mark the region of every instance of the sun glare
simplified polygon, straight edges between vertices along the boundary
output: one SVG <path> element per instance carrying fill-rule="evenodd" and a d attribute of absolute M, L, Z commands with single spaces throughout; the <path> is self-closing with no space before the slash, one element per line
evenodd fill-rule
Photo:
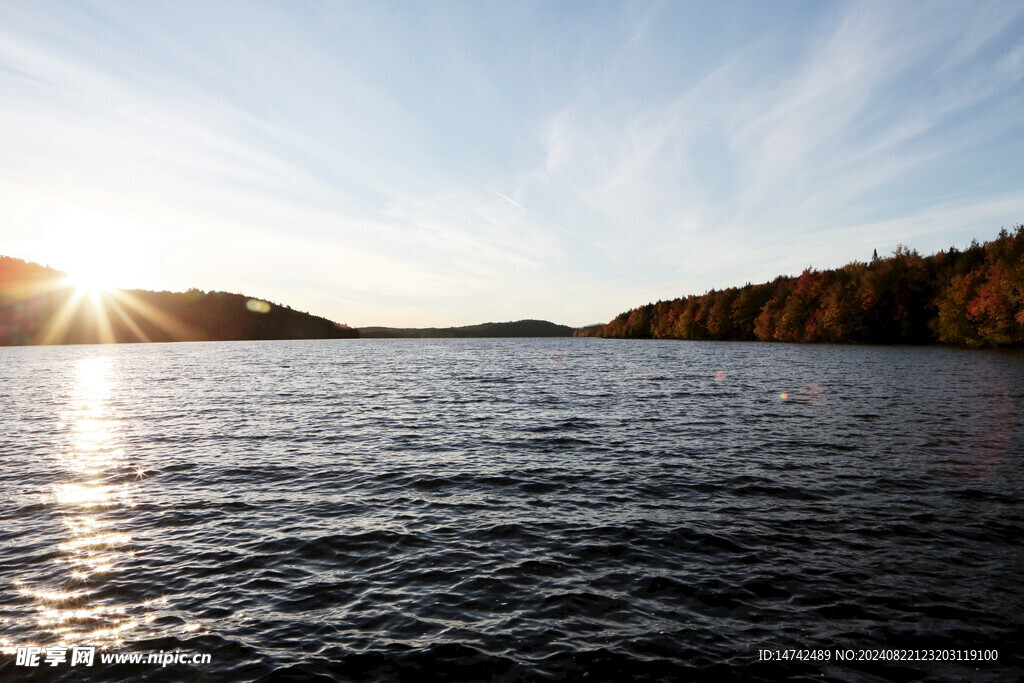
<path fill-rule="evenodd" d="M 46 262 L 67 273 L 66 283 L 75 287 L 80 294 L 98 295 L 117 288 L 149 288 L 156 248 L 151 231 L 143 224 L 108 214 L 77 208 L 65 207 L 55 213 L 48 223 L 46 232 L 47 254 Z"/>
<path fill-rule="evenodd" d="M 65 281 L 69 285 L 75 287 L 80 294 L 94 297 L 116 288 L 117 283 L 112 275 L 90 268 L 75 269 L 70 271 Z"/>

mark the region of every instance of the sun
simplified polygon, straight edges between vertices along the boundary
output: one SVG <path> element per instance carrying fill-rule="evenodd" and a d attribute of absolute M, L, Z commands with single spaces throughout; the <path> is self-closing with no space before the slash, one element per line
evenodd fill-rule
<path fill-rule="evenodd" d="M 75 288 L 78 294 L 96 297 L 116 289 L 118 285 L 116 278 L 110 271 L 104 271 L 101 267 L 90 265 L 81 265 L 68 270 L 65 283 Z"/>
<path fill-rule="evenodd" d="M 65 343 L 69 340 L 93 339 L 101 343 L 114 343 L 118 341 L 151 341 L 154 329 L 173 339 L 196 338 L 195 330 L 172 315 L 150 304 L 138 290 L 153 290 L 160 272 L 160 257 L 171 239 L 148 222 L 76 207 L 63 206 L 48 216 L 34 246 L 43 257 L 36 259 L 65 274 L 64 278 L 45 282 L 46 291 L 55 290 L 54 302 L 59 302 L 38 335 L 41 344 Z"/>
<path fill-rule="evenodd" d="M 48 262 L 68 274 L 65 283 L 82 295 L 89 294 L 95 298 L 119 288 L 147 288 L 153 269 L 153 263 L 156 247 L 146 226 L 111 215 L 80 209 L 67 209 L 54 215 L 47 229 Z"/>

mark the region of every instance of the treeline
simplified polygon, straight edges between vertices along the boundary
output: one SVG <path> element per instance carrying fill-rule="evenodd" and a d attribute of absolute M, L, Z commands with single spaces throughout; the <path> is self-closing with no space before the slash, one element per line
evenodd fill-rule
<path fill-rule="evenodd" d="M 476 337 L 568 337 L 573 335 L 573 328 L 540 320 L 521 320 L 516 322 L 488 323 L 469 326 L 442 328 L 405 328 L 371 327 L 359 328 L 360 336 L 364 338 L 437 338 Z"/>
<path fill-rule="evenodd" d="M 808 268 L 798 277 L 781 276 L 769 283 L 727 289 L 650 304 L 623 313 L 607 324 L 577 330 L 575 335 L 617 338 L 667 338 L 697 340 L 746 340 L 802 342 L 921 344 L 935 342 L 973 346 L 1024 345 L 1024 224 L 1009 232 L 1003 229 L 995 240 L 980 245 L 975 239 L 964 251 L 953 248 L 926 257 L 901 246 L 888 258 L 873 257 L 869 263 L 855 261 L 841 268 L 821 271 Z"/>
<path fill-rule="evenodd" d="M 97 295 L 85 295 L 64 283 L 65 274 L 33 263 L 0 256 L 0 345 L 251 340 L 358 337 L 357 330 L 320 317 L 238 294 L 192 290 L 181 292 L 134 290 L 114 290 Z"/>

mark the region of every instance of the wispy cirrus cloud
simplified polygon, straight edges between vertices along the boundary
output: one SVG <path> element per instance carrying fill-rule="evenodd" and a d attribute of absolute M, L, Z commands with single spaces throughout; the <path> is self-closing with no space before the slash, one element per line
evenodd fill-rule
<path fill-rule="evenodd" d="M 797 271 L 810 264 L 826 268 L 903 242 L 927 251 L 967 241 L 1019 220 L 1024 64 L 1023 10 L 1016 4 L 946 5 L 815 3 L 733 5 L 653 3 L 566 10 L 550 6 L 294 6 L 227 3 L 210 6 L 7 4 L 0 12 L 0 197 L 9 210 L 0 219 L 0 248 L 45 260 L 49 227 L 62 216 L 104 216 L 137 232 L 156 258 L 152 273 L 164 286 L 243 290 L 357 324 L 458 324 L 530 316 L 580 324 L 601 320 L 638 303 Z"/>
<path fill-rule="evenodd" d="M 763 39 L 736 53 L 670 102 L 642 108 L 595 110 L 582 105 L 557 112 L 542 131 L 549 154 L 534 178 L 574 198 L 605 230 L 613 249 L 660 271 L 667 282 L 695 290 L 772 276 L 776 267 L 790 273 L 806 265 L 833 266 L 878 247 L 884 250 L 917 237 L 925 250 L 947 246 L 947 242 L 1018 219 L 1009 188 L 996 183 L 982 192 L 956 184 L 966 174 L 964 154 L 976 154 L 996 138 L 1020 130 L 1024 115 L 1010 112 L 1021 82 L 1019 43 L 1013 43 L 1013 25 L 1020 20 L 1021 8 L 1002 5 L 974 15 L 959 8 L 893 6 L 851 5 L 820 18 L 801 58 L 764 70 L 775 46 Z M 945 218 L 922 232 L 925 216 Z M 973 213 L 975 222 L 956 219 Z"/>

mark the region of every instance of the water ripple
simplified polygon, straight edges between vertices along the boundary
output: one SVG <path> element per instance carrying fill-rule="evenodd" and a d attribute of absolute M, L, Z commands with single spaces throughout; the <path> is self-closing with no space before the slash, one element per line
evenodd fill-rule
<path fill-rule="evenodd" d="M 545 340 L 367 340 L 1 349 L 0 442 L 7 466 L 0 472 L 0 580 L 8 597 L 0 609 L 0 637 L 6 652 L 19 645 L 97 645 L 109 652 L 185 650 L 210 653 L 214 662 L 198 672 L 219 680 L 611 680 L 939 679 L 1016 680 L 1024 677 L 1023 583 L 1024 359 L 1018 352 L 549 339 Z M 999 662 L 858 662 L 758 661 L 759 649 L 915 648 L 997 649 Z M 178 680 L 198 674 L 196 667 L 107 664 L 90 669 L 90 676 Z M 0 658 L 0 676 L 76 677 L 69 667 L 33 671 Z"/>

